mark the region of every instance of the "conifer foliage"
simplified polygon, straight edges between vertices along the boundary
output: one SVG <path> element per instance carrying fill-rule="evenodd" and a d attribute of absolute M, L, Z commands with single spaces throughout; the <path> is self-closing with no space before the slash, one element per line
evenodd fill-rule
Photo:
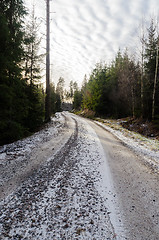
<path fill-rule="evenodd" d="M 43 98 L 42 89 L 36 85 L 34 81 L 37 77 L 37 71 L 35 71 L 35 65 L 33 64 L 34 69 L 30 70 L 28 74 L 26 67 L 24 75 L 24 60 L 27 54 L 26 49 L 26 34 L 24 26 L 24 18 L 26 14 L 26 11 L 22 0 L 1 0 L 0 3 L 0 72 L 0 144 L 8 143 L 23 137 L 31 131 L 34 131 L 43 121 Z M 31 43 L 35 42 L 35 39 L 28 35 L 28 42 Z M 31 56 L 28 56 L 29 60 L 27 61 L 32 62 Z"/>
<path fill-rule="evenodd" d="M 81 109 L 88 109 L 94 111 L 97 115 L 118 118 L 130 116 L 134 118 L 139 117 L 153 121 L 159 127 L 159 53 L 159 32 L 156 25 L 152 19 L 149 26 L 147 29 L 147 33 L 143 39 L 142 52 L 142 60 L 141 62 L 128 54 L 127 49 L 124 53 L 118 52 L 114 60 L 110 65 L 100 63 L 95 66 L 87 81 L 86 80 L 78 94 L 81 94 Z"/>

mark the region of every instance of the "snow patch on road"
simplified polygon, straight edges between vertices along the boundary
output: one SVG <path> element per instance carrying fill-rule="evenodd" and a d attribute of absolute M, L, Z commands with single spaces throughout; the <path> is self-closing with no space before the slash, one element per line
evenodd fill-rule
<path fill-rule="evenodd" d="M 69 152 L 61 152 L 61 157 L 56 155 L 49 158 L 45 163 L 38 171 L 34 173 L 24 182 L 17 191 L 13 193 L 1 202 L 0 228 L 1 232 L 1 236 L 3 240 L 14 239 L 50 240 L 54 239 L 59 240 L 63 239 L 68 240 L 107 240 L 124 239 L 123 231 L 120 216 L 117 211 L 117 197 L 114 191 L 109 169 L 106 158 L 104 154 L 103 149 L 95 132 L 88 123 L 73 115 L 71 116 L 78 121 L 78 136 L 76 140 L 72 145 Z M 60 164 L 55 167 L 55 162 Z"/>
<path fill-rule="evenodd" d="M 25 139 L 14 142 L 13 143 L 0 146 L 0 186 L 1 186 L 7 181 L 18 173 L 18 171 L 23 171 L 30 161 L 30 157 L 33 150 L 36 149 L 41 146 L 45 143 L 52 139 L 56 138 L 59 134 L 59 133 L 63 131 L 65 123 L 65 119 L 63 115 L 60 113 L 56 113 L 55 117 L 52 118 L 50 123 L 47 124 L 45 128 L 29 137 L 25 138 Z"/>
<path fill-rule="evenodd" d="M 90 125 L 87 125 L 88 133 L 89 136 L 92 136 L 92 140 L 91 138 L 88 140 L 94 141 L 94 145 L 93 143 L 89 144 L 91 145 L 92 153 L 94 150 L 99 152 L 100 159 L 96 159 L 94 162 L 94 167 L 99 174 L 99 181 L 96 181 L 95 184 L 97 190 L 102 197 L 105 202 L 105 206 L 107 207 L 111 223 L 114 229 L 115 234 L 114 235 L 114 239 L 126 239 L 125 235 L 125 231 L 124 228 L 120 214 L 120 208 L 119 210 L 117 195 L 114 188 L 113 181 L 109 167 L 108 161 L 101 143 L 97 135 L 93 129 Z M 92 159 L 88 159 L 87 161 L 90 161 L 90 166 L 92 166 L 92 162 L 91 164 Z"/>
<path fill-rule="evenodd" d="M 9 155 L 20 156 L 26 153 L 27 152 L 31 152 L 32 149 L 36 147 L 41 143 L 43 143 L 50 140 L 52 137 L 58 135 L 59 131 L 64 128 L 63 127 L 65 123 L 65 119 L 63 115 L 60 113 L 56 113 L 54 117 L 51 118 L 51 122 L 46 125 L 45 128 L 38 132 L 37 132 L 29 137 L 25 138 L 26 139 L 19 140 L 10 144 L 5 144 L 7 145 L 0 146 L 0 160 L 4 159 L 4 156 Z"/>

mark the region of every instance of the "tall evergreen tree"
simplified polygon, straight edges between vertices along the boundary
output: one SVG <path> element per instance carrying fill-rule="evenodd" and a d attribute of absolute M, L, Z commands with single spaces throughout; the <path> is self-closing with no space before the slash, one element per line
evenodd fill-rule
<path fill-rule="evenodd" d="M 24 78 L 27 84 L 28 109 L 28 115 L 26 119 L 25 120 L 25 126 L 30 130 L 32 131 L 42 124 L 44 119 L 44 96 L 43 91 L 39 83 L 39 81 L 41 78 L 41 69 L 40 65 L 42 61 L 44 54 L 39 54 L 39 50 L 41 39 L 39 39 L 39 35 L 38 34 L 40 23 L 38 23 L 38 20 L 34 12 L 34 5 L 33 8 L 32 13 L 30 17 L 30 21 L 27 22 L 26 27 L 24 45 L 24 60 L 23 66 Z"/>
<path fill-rule="evenodd" d="M 35 15 L 34 7 L 33 5 L 32 15 L 31 13 L 30 18 L 31 20 L 26 24 L 25 37 L 25 42 L 24 47 L 25 51 L 24 56 L 24 72 L 25 78 L 28 83 L 38 83 L 38 82 L 41 77 L 41 69 L 40 65 L 42 62 L 44 55 L 44 54 L 39 53 L 39 51 L 41 40 L 39 33 L 40 23 L 38 19 Z"/>
<path fill-rule="evenodd" d="M 0 34 L 0 90 L 0 138 L 1 138 L 0 142 L 5 142 L 13 140 L 18 138 L 22 136 L 25 130 L 22 125 L 23 120 L 27 113 L 26 105 L 26 101 L 27 101 L 24 89 L 25 89 L 25 84 L 22 80 L 21 69 L 20 65 L 23 54 L 24 53 L 23 48 L 24 31 L 23 24 L 23 20 L 26 13 L 22 0 L 2 0 L 0 3 L 0 19 L 1 31 L 3 35 Z"/>
<path fill-rule="evenodd" d="M 55 87 L 53 83 L 51 83 L 50 86 L 50 92 L 51 106 L 51 114 L 53 114 L 57 111 L 56 106 L 56 96 Z"/>
<path fill-rule="evenodd" d="M 152 108 L 154 99 L 153 98 L 153 92 L 155 91 L 154 87 L 156 88 L 156 83 L 155 86 L 154 86 L 155 74 L 157 69 L 156 68 L 156 62 L 159 60 L 156 58 L 157 52 L 158 37 L 156 31 L 156 27 L 154 23 L 154 20 L 151 20 L 150 26 L 147 31 L 148 31 L 148 36 L 145 43 L 145 57 L 144 55 L 145 63 L 145 70 L 146 76 L 145 87 L 144 91 L 146 92 L 145 97 L 146 106 L 145 107 L 145 115 L 147 115 L 151 120 L 152 116 Z M 158 66 L 157 64 L 157 68 L 159 68 Z M 158 77 L 157 75 L 156 78 Z"/>
<path fill-rule="evenodd" d="M 64 96 L 64 84 L 65 82 L 63 77 L 60 77 L 57 84 L 56 89 L 56 93 L 59 94 L 61 101 L 63 100 Z"/>
<path fill-rule="evenodd" d="M 25 136 L 28 131 L 33 131 L 43 122 L 44 114 L 44 95 L 41 87 L 34 83 L 40 78 L 39 58 L 37 52 L 38 42 L 36 36 L 36 25 L 34 17 L 32 18 L 30 31 L 25 32 L 24 23 L 24 18 L 26 14 L 26 11 L 22 0 L 2 0 L 0 3 L 0 22 L 1 26 L 0 31 L 0 144 L 10 142 Z M 24 70 L 24 58 L 26 65 Z M 26 52 L 26 45 L 28 50 Z"/>
<path fill-rule="evenodd" d="M 69 87 L 70 89 L 70 98 L 74 97 L 73 96 L 73 81 L 70 81 Z"/>

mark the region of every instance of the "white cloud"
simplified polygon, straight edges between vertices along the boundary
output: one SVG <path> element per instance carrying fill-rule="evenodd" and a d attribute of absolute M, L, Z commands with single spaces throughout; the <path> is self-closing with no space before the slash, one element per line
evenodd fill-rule
<path fill-rule="evenodd" d="M 53 65 L 52 73 L 53 77 L 53 81 L 57 82 L 59 77 L 63 76 L 67 85 L 69 85 L 69 80 L 77 81 L 81 84 L 85 74 L 89 74 L 91 70 L 97 62 L 101 60 L 108 61 L 112 60 L 120 47 L 121 49 L 128 47 L 131 49 L 136 47 L 139 25 L 143 17 L 153 15 L 158 13 L 158 0 L 131 0 L 127 1 L 123 0 L 82 0 L 78 1 L 70 0 L 56 0 L 50 1 L 51 11 L 56 13 L 51 14 L 52 19 L 51 24 L 51 62 Z M 45 17 L 45 0 L 33 0 L 36 4 L 36 14 Z M 29 4 L 30 0 L 26 0 L 26 3 Z M 44 27 L 42 31 L 46 31 Z"/>

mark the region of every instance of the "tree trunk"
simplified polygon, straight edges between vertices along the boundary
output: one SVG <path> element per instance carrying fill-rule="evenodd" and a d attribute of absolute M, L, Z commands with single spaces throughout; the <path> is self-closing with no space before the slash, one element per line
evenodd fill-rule
<path fill-rule="evenodd" d="M 156 57 L 156 67 L 155 71 L 154 86 L 153 90 L 152 103 L 152 120 L 154 120 L 155 110 L 155 100 L 156 86 L 157 80 L 158 66 L 158 48 L 159 40 L 157 44 Z"/>
<path fill-rule="evenodd" d="M 133 119 L 135 116 L 135 101 L 134 90 L 132 86 L 131 88 L 132 102 L 132 111 Z"/>
<path fill-rule="evenodd" d="M 144 100 L 143 99 L 144 95 L 143 92 L 144 94 L 143 87 L 143 48 L 142 51 L 142 61 L 141 72 L 142 70 L 141 75 L 141 117 L 143 117 L 144 113 Z"/>
<path fill-rule="evenodd" d="M 141 33 L 142 35 L 140 40 L 142 45 L 141 52 L 141 80 L 140 84 L 141 90 L 140 94 L 141 102 L 141 116 L 143 119 L 144 115 L 144 85 L 143 81 L 144 75 L 144 53 L 145 41 L 144 26 L 144 22 L 142 19 L 142 24 L 141 29 L 142 33 Z"/>

